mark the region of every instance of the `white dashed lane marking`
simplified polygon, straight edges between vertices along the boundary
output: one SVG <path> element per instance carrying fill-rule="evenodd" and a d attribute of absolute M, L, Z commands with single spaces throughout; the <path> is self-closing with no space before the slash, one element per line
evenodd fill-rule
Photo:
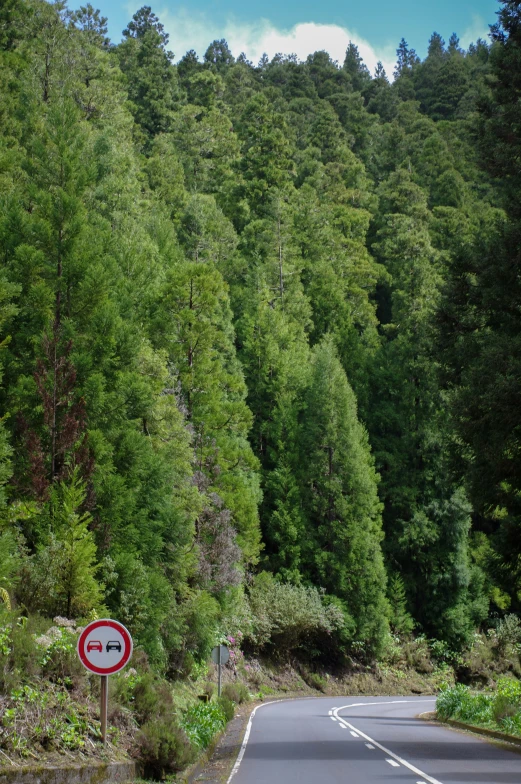
<path fill-rule="evenodd" d="M 370 705 L 402 704 L 412 702 L 430 702 L 435 700 L 430 698 L 423 700 L 395 700 L 387 702 L 380 701 L 376 703 L 356 703 L 343 706 L 333 710 L 338 719 L 340 724 L 344 724 L 349 730 L 355 732 L 365 740 L 367 748 L 378 748 L 388 756 L 385 758 L 388 763 L 394 767 L 404 766 L 417 775 L 421 775 L 422 779 L 421 784 L 442 784 L 436 779 L 428 775 L 407 761 L 400 757 L 359 729 L 344 718 L 338 715 L 338 711 L 350 709 L 358 707 L 367 707 Z"/>

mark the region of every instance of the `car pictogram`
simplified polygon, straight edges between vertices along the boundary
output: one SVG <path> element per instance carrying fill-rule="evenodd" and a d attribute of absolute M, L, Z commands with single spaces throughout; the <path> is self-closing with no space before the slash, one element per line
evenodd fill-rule
<path fill-rule="evenodd" d="M 101 641 L 96 640 L 92 640 L 87 643 L 87 652 L 96 651 L 101 652 L 103 651 L 103 647 Z"/>
<path fill-rule="evenodd" d="M 122 648 L 121 643 L 118 641 L 108 641 L 106 645 L 106 651 L 108 652 L 112 650 L 116 651 L 121 652 Z"/>

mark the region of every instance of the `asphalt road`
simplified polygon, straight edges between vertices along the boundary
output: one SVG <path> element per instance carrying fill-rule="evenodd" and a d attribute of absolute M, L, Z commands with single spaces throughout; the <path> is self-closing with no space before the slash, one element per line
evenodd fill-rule
<path fill-rule="evenodd" d="M 434 698 L 389 697 L 363 698 L 330 698 L 297 700 L 261 705 L 256 711 L 248 726 L 242 748 L 229 780 L 230 784 L 391 784 L 521 784 L 521 754 L 468 734 L 438 726 L 415 718 L 420 713 L 434 710 Z"/>

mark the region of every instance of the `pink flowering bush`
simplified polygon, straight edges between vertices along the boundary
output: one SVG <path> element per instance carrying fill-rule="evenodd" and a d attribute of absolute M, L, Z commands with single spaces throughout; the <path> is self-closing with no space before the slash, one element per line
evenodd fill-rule
<path fill-rule="evenodd" d="M 229 649 L 230 658 L 227 665 L 236 675 L 238 667 L 244 667 L 244 656 L 241 650 L 241 646 L 244 636 L 240 630 L 230 634 L 223 634 L 218 643 L 224 645 Z"/>

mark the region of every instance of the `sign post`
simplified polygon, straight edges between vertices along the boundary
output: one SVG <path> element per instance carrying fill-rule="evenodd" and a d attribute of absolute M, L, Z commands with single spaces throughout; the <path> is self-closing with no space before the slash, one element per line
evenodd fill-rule
<path fill-rule="evenodd" d="M 218 665 L 218 696 L 221 697 L 221 682 L 222 678 L 221 671 L 221 666 L 227 663 L 230 657 L 230 655 L 228 647 L 224 645 L 220 645 L 215 647 L 212 651 L 212 661 Z"/>
<path fill-rule="evenodd" d="M 107 717 L 108 711 L 108 675 L 102 675 L 101 678 L 100 710 L 101 733 L 103 745 L 106 743 Z"/>
<path fill-rule="evenodd" d="M 118 672 L 123 669 L 131 658 L 133 647 L 132 639 L 127 629 L 120 622 L 109 619 L 103 619 L 92 622 L 85 627 L 78 640 L 77 650 L 80 661 L 88 671 L 101 676 L 100 713 L 102 742 L 106 744 L 108 703 L 108 676 Z"/>

